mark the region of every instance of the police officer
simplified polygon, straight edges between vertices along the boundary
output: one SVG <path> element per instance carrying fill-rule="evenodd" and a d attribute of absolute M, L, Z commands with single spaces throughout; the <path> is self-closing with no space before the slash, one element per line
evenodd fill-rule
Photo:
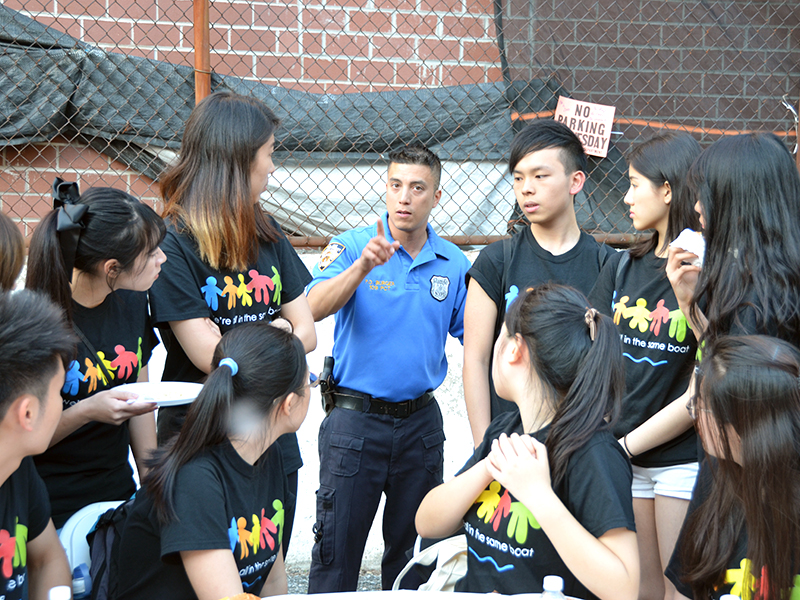
<path fill-rule="evenodd" d="M 441 412 L 432 393 L 446 376 L 445 340 L 448 334 L 463 339 L 463 313 L 466 294 L 465 275 L 471 264 L 457 247 L 435 235 L 427 220 L 440 199 L 441 162 L 425 146 L 415 145 L 390 153 L 387 181 L 387 211 L 374 226 L 355 229 L 334 238 L 322 254 L 308 289 L 308 299 L 316 321 L 335 313 L 333 387 L 327 395 L 330 409 L 319 430 L 320 487 L 317 493 L 317 518 L 308 593 L 356 591 L 363 549 L 382 494 L 386 495 L 383 524 L 382 587 L 388 590 L 405 563 L 415 540 L 414 515 L 424 495 L 442 481 L 444 437 Z"/>

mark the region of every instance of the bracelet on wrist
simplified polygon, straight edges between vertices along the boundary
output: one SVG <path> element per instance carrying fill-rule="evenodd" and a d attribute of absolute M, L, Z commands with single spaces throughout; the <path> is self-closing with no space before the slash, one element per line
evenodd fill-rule
<path fill-rule="evenodd" d="M 623 443 L 623 446 L 629 458 L 633 458 L 635 456 L 634 455 L 630 450 L 627 443 L 627 435 L 629 434 L 625 434 L 622 439 Z"/>

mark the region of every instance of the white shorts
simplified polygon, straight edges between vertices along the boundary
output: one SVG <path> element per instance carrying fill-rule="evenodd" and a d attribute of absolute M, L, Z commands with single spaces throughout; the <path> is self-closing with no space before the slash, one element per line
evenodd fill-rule
<path fill-rule="evenodd" d="M 632 487 L 632 498 L 653 498 L 657 495 L 687 500 L 691 500 L 692 495 L 699 468 L 699 462 L 694 462 L 664 467 L 653 467 L 649 468 L 632 465 L 633 476 Z"/>

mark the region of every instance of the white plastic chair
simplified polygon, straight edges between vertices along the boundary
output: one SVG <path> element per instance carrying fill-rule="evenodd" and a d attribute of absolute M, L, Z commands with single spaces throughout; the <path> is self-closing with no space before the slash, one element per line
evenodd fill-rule
<path fill-rule="evenodd" d="M 84 507 L 70 517 L 61 530 L 59 534 L 60 541 L 65 550 L 71 570 L 83 563 L 90 567 L 90 549 L 85 537 L 92 529 L 100 516 L 108 510 L 115 508 L 124 502 L 123 500 L 92 503 Z"/>

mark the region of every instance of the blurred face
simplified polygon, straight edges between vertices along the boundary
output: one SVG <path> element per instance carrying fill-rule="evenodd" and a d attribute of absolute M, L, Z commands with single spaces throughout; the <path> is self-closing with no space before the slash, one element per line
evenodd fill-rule
<path fill-rule="evenodd" d="M 671 200 L 671 192 L 668 184 L 657 187 L 647 178 L 632 167 L 629 169 L 630 187 L 624 198 L 624 202 L 630 207 L 629 215 L 635 228 L 640 231 L 655 229 L 661 232 L 665 232 L 667 227 L 669 214 L 669 204 Z"/>
<path fill-rule="evenodd" d="M 557 148 L 548 148 L 530 153 L 524 156 L 515 167 L 513 173 L 513 187 L 518 205 L 527 219 L 533 224 L 548 225 L 562 218 L 569 211 L 574 211 L 573 196 L 582 189 L 586 176 L 581 170 L 568 174 L 560 157 L 561 150 Z"/>
<path fill-rule="evenodd" d="M 703 229 L 705 229 L 706 225 L 702 206 L 699 200 L 695 203 L 694 209 L 698 214 L 699 216 L 700 224 Z"/>
<path fill-rule="evenodd" d="M 267 187 L 269 177 L 275 170 L 275 166 L 272 158 L 275 140 L 273 135 L 269 139 L 257 152 L 254 160 L 251 166 L 251 189 L 254 196 L 254 203 L 258 202 L 261 194 Z"/>
<path fill-rule="evenodd" d="M 397 238 L 400 231 L 410 236 L 425 229 L 432 209 L 438 204 L 441 196 L 441 191 L 436 189 L 431 171 L 427 166 L 391 163 L 388 170 L 386 203 L 389 223 L 393 237 Z"/>
<path fill-rule="evenodd" d="M 722 436 L 716 420 L 710 410 L 706 408 L 701 397 L 694 396 L 690 403 L 694 403 L 694 418 L 705 452 L 710 455 L 720 459 L 729 459 L 741 465 L 741 438 L 730 424 L 725 425 L 725 432 L 730 449 L 731 456 L 727 456 Z"/>
<path fill-rule="evenodd" d="M 114 288 L 137 291 L 148 291 L 160 274 L 161 266 L 167 259 L 160 247 L 156 247 L 153 251 L 142 253 L 136 260 L 133 266 L 129 271 L 121 273 L 114 281 Z"/>

